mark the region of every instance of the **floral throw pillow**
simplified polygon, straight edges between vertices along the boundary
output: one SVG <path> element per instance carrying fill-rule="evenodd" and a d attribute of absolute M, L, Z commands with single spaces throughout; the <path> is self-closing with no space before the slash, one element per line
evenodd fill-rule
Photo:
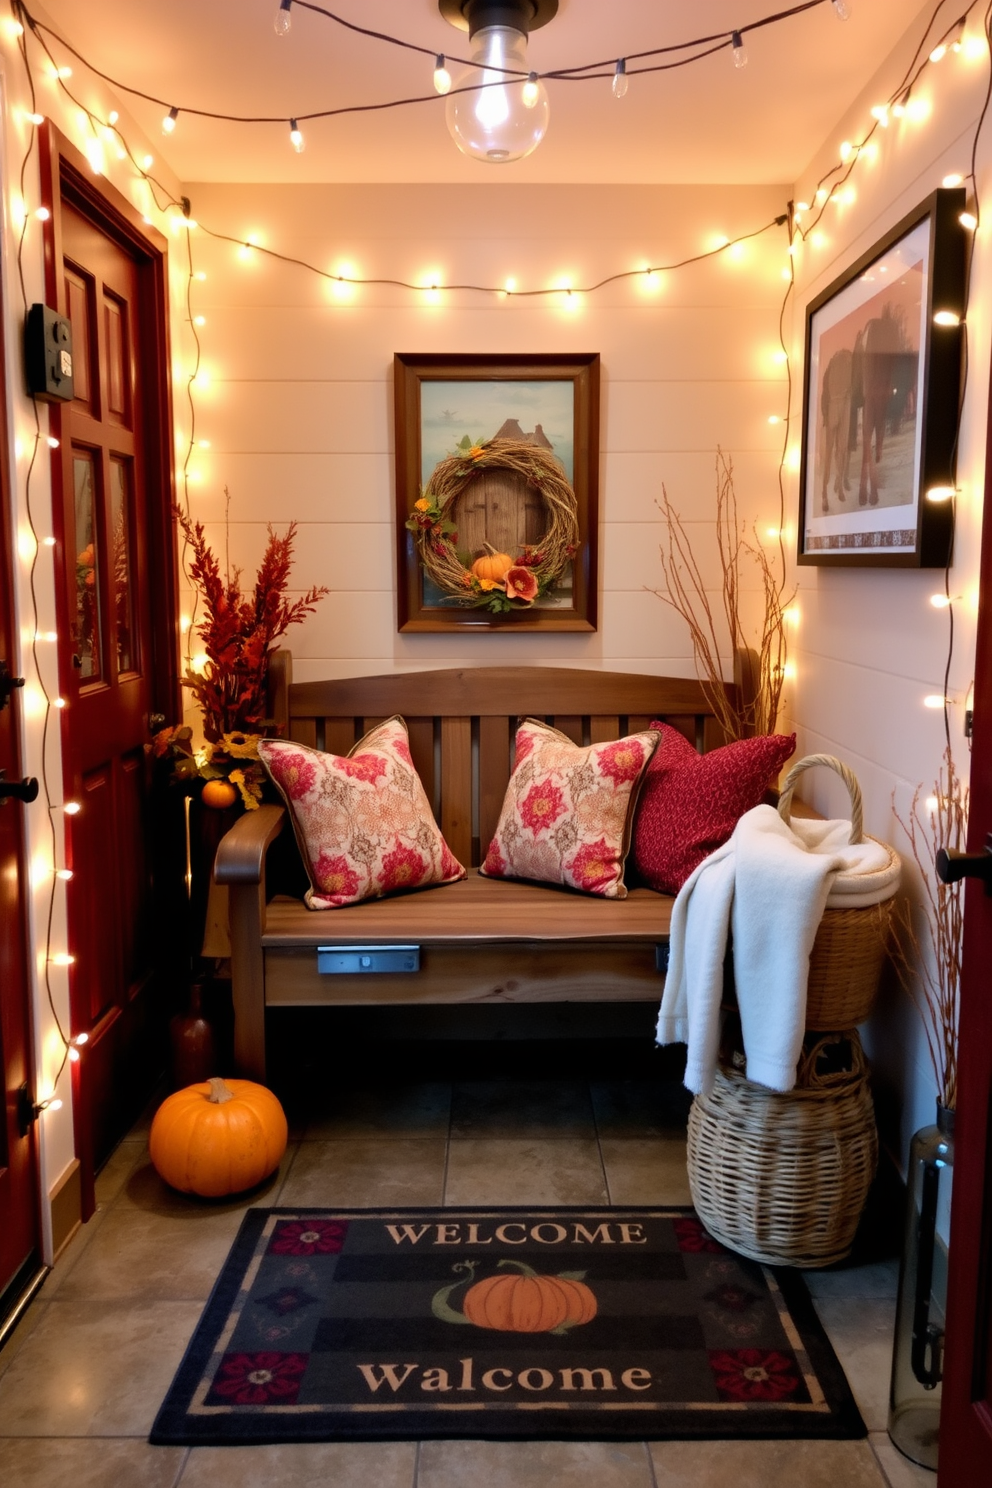
<path fill-rule="evenodd" d="M 480 871 L 487 876 L 527 879 L 562 885 L 594 895 L 617 899 L 627 897 L 622 873 L 629 845 L 633 806 L 644 772 L 659 740 L 651 730 L 611 742 L 582 747 L 544 723 L 527 718 L 516 734 L 516 759 L 496 831 Z"/>
<path fill-rule="evenodd" d="M 796 735 L 767 735 L 736 741 L 702 755 L 675 729 L 661 722 L 652 725 L 660 731 L 660 744 L 647 771 L 635 821 L 632 860 L 635 871 L 652 889 L 676 894 L 702 860 L 729 839 L 740 817 L 760 803 L 766 790 L 773 784 L 783 764 L 795 751 Z"/>
<path fill-rule="evenodd" d="M 356 744 L 347 756 L 341 757 L 287 741 L 261 740 L 258 754 L 286 803 L 311 885 L 304 899 L 311 909 L 335 908 L 401 891 L 453 882 L 465 876 L 465 869 L 452 855 L 438 828 L 410 754 L 406 725 L 398 715 L 375 727 Z"/>

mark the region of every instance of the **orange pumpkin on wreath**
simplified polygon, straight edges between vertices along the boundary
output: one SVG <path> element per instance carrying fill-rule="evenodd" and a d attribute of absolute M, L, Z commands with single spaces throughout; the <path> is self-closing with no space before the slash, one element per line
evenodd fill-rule
<path fill-rule="evenodd" d="M 570 1328 L 590 1322 L 597 1314 L 597 1301 L 590 1287 L 583 1282 L 585 1272 L 563 1273 L 555 1276 L 539 1274 L 520 1260 L 500 1260 L 499 1268 L 515 1268 L 520 1274 L 491 1275 L 474 1282 L 475 1261 L 460 1263 L 453 1269 L 469 1271 L 472 1283 L 464 1296 L 461 1313 L 451 1307 L 448 1300 L 451 1293 L 465 1283 L 461 1280 L 441 1289 L 432 1300 L 432 1311 L 440 1320 L 509 1332 L 565 1334 Z"/>

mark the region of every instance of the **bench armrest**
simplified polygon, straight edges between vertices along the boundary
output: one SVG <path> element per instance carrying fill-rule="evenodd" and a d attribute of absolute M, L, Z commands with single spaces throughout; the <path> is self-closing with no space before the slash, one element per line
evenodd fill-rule
<path fill-rule="evenodd" d="M 285 808 L 277 805 L 263 805 L 254 811 L 246 812 L 229 830 L 218 845 L 213 869 L 216 883 L 238 885 L 260 884 L 264 881 L 265 858 L 269 845 L 282 830 L 286 814 Z"/>

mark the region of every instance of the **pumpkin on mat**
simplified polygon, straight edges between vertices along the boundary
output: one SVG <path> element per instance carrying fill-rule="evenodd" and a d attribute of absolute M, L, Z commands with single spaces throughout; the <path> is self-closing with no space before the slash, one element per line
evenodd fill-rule
<path fill-rule="evenodd" d="M 505 1259 L 498 1263 L 499 1268 L 514 1268 L 519 1274 L 492 1275 L 473 1282 L 464 1295 L 461 1313 L 452 1307 L 448 1298 L 463 1282 L 456 1282 L 436 1293 L 432 1303 L 432 1312 L 439 1320 L 502 1331 L 530 1333 L 547 1332 L 562 1334 L 572 1327 L 591 1321 L 597 1314 L 597 1300 L 592 1290 L 583 1282 L 584 1272 L 563 1273 L 553 1276 L 538 1273 L 524 1262 Z M 474 1273 L 476 1261 L 458 1263 L 453 1269 Z"/>
<path fill-rule="evenodd" d="M 208 1081 L 190 1086 L 169 1096 L 158 1110 L 152 1124 L 149 1142 L 151 1160 L 162 1179 L 176 1190 L 205 1197 L 218 1197 L 241 1192 L 256 1185 L 276 1168 L 286 1148 L 289 1129 L 279 1100 L 265 1087 L 247 1080 L 212 1078 Z"/>

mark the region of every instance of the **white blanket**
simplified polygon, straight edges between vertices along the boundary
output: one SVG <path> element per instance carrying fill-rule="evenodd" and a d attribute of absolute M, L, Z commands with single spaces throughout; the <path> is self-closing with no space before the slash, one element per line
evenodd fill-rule
<path fill-rule="evenodd" d="M 890 847 L 872 838 L 851 846 L 849 821 L 797 821 L 787 825 L 773 808 L 760 805 L 741 818 L 730 841 L 703 862 L 679 892 L 672 914 L 669 967 L 658 1022 L 657 1043 L 685 1042 L 689 1046 L 685 1085 L 695 1093 L 705 1093 L 713 1084 L 720 1038 L 723 968 L 729 929 L 733 934 L 735 978 L 748 1078 L 782 1092 L 793 1088 L 804 1035 L 809 956 L 824 907 L 863 907 L 891 897 L 899 883 L 900 861 Z"/>

